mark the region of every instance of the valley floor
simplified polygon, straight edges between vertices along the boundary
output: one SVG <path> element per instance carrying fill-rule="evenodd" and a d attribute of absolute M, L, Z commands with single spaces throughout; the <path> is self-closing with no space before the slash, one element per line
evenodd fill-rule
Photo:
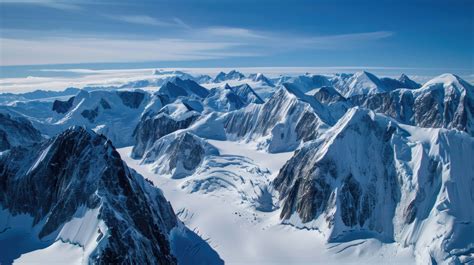
<path fill-rule="evenodd" d="M 216 196 L 213 192 L 203 193 L 190 193 L 181 187 L 184 181 L 193 176 L 182 179 L 172 179 L 152 173 L 150 166 L 139 164 L 139 160 L 130 159 L 131 147 L 126 147 L 118 150 L 127 165 L 154 182 L 156 186 L 163 190 L 165 196 L 171 203 L 175 211 L 183 222 L 210 243 L 227 264 L 350 264 L 354 263 L 363 264 L 415 264 L 415 259 L 410 248 L 403 249 L 395 243 L 391 244 L 384 244 L 375 239 L 362 239 L 345 243 L 327 244 L 321 234 L 316 230 L 310 231 L 280 224 L 279 219 L 279 209 L 269 212 L 258 211 L 248 204 L 237 200 L 235 196 Z M 222 155 L 245 156 L 264 168 L 268 168 L 272 179 L 278 174 L 278 170 L 293 153 L 270 154 L 262 151 L 257 151 L 253 145 L 234 142 L 209 140 L 208 142 L 217 147 Z"/>

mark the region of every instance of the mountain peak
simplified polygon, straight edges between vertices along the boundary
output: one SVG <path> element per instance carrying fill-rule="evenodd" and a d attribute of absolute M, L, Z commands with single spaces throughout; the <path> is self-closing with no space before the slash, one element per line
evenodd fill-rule
<path fill-rule="evenodd" d="M 417 89 L 418 88 L 422 86 L 418 83 L 414 81 L 406 75 L 405 74 L 401 74 L 401 75 L 398 79 L 398 81 L 400 81 L 404 87 L 403 88 Z"/>
<path fill-rule="evenodd" d="M 240 80 L 245 78 L 245 75 L 235 70 L 232 70 L 227 73 L 227 74 L 223 72 L 218 73 L 214 79 L 214 82 L 218 83 L 221 82 L 229 80 Z"/>
<path fill-rule="evenodd" d="M 381 80 L 373 74 L 365 71 L 355 72 L 355 74 L 349 78 L 345 84 L 339 87 L 341 94 L 347 98 L 357 95 L 372 94 L 380 93 L 386 91 L 385 87 Z"/>
<path fill-rule="evenodd" d="M 442 84 L 444 88 L 451 87 L 457 90 L 462 91 L 468 89 L 472 91 L 474 89 L 472 85 L 458 76 L 454 74 L 450 73 L 445 73 L 433 78 L 427 82 L 423 85 L 422 89 L 427 89 L 434 86 L 441 84 Z"/>

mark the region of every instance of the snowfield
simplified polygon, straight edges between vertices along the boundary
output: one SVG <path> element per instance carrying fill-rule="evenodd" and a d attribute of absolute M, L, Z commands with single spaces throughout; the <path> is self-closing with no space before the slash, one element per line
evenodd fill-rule
<path fill-rule="evenodd" d="M 379 77 L 363 70 L 355 73 L 279 74 L 275 69 L 242 73 L 236 70 L 216 71 L 209 75 L 208 69 L 87 70 L 71 69 L 80 76 L 69 79 L 31 78 L 0 81 L 0 88 L 31 89 L 37 85 L 51 85 L 52 91 L 38 90 L 29 93 L 0 93 L 0 263 L 31 264 L 58 263 L 81 264 L 96 263 L 237 264 L 474 264 L 474 254 L 474 86 L 457 75 L 443 74 L 422 84 L 403 74 L 398 77 Z M 66 84 L 78 86 L 59 91 Z"/>
<path fill-rule="evenodd" d="M 222 189 L 217 192 L 211 191 L 204 193 L 191 193 L 186 189 L 181 187 L 187 180 L 167 178 L 153 173 L 150 166 L 142 165 L 140 161 L 130 158 L 131 146 L 117 150 L 128 165 L 147 178 L 163 190 L 164 194 L 171 202 L 180 219 L 189 227 L 207 240 L 227 264 L 313 264 L 317 263 L 332 264 L 358 264 L 362 263 L 407 264 L 415 264 L 415 259 L 410 248 L 401 249 L 397 243 L 385 244 L 375 239 L 365 239 L 342 243 L 326 244 L 323 236 L 316 230 L 309 231 L 282 224 L 279 218 L 279 211 L 275 209 L 271 211 L 261 211 L 241 200 L 233 190 Z M 273 179 L 286 161 L 292 156 L 293 152 L 272 154 L 259 150 L 253 145 L 240 142 L 209 140 L 208 142 L 218 148 L 221 155 L 244 157 L 269 170 L 269 178 Z M 200 177 L 194 175 L 187 178 L 191 179 Z M 216 166 L 221 169 L 220 165 Z"/>

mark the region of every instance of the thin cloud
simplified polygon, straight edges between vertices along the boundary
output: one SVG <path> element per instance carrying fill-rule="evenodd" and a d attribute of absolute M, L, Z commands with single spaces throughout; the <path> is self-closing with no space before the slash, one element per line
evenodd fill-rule
<path fill-rule="evenodd" d="M 377 31 L 373 32 L 368 32 L 330 35 L 310 36 L 299 36 L 283 34 L 267 33 L 260 33 L 261 39 L 269 43 L 277 49 L 320 49 L 335 49 L 352 48 L 369 43 L 392 37 L 394 33 L 390 31 Z"/>
<path fill-rule="evenodd" d="M 191 29 L 193 28 L 182 20 L 178 18 L 174 17 L 176 18 L 173 18 L 173 20 L 175 23 L 183 28 L 187 29 Z"/>
<path fill-rule="evenodd" d="M 290 51 L 309 51 L 321 49 L 338 49 L 355 48 L 368 43 L 391 37 L 394 33 L 385 31 L 317 36 L 297 36 L 274 32 L 255 31 L 250 29 L 223 27 L 208 27 L 182 31 L 175 30 L 167 32 L 163 32 L 163 36 L 152 38 L 148 36 L 87 35 L 76 33 L 47 32 L 34 32 L 30 33 L 23 31 L 18 34 L 11 30 L 1 29 L 5 33 L 0 40 L 2 46 L 0 50 L 0 55 L 3 65 L 58 64 L 76 63 L 136 62 L 145 61 L 182 61 L 220 59 L 236 57 L 250 57 L 275 55 Z M 147 16 L 123 16 L 113 18 L 123 20 L 129 23 L 149 24 L 155 26 L 162 26 L 189 27 L 177 18 L 169 21 L 163 21 Z"/>
<path fill-rule="evenodd" d="M 70 10 L 78 10 L 82 9 L 78 2 L 71 0 L 72 1 L 54 0 L 0 0 L 0 4 L 18 4 L 35 5 L 42 6 L 55 9 L 72 11 Z"/>
<path fill-rule="evenodd" d="M 238 48 L 241 44 L 233 42 L 204 41 L 180 39 L 152 39 L 140 40 L 104 38 L 81 38 L 69 37 L 67 38 L 44 38 L 35 40 L 21 39 L 14 39 L 0 38 L 2 44 L 1 55 L 3 65 L 26 65 L 49 64 L 82 63 L 120 62 L 141 61 L 183 61 L 216 59 L 241 56 L 260 56 L 256 53 L 240 51 Z"/>
<path fill-rule="evenodd" d="M 265 34 L 259 33 L 259 32 L 244 28 L 226 27 L 209 27 L 202 30 L 206 33 L 210 35 L 224 37 L 246 38 L 266 38 L 269 36 L 265 36 Z"/>
<path fill-rule="evenodd" d="M 309 38 L 308 41 L 311 44 L 319 45 L 324 46 L 337 44 L 350 43 L 357 43 L 378 40 L 388 38 L 394 35 L 394 33 L 390 31 L 376 31 L 374 32 L 353 33 L 347 34 L 332 35 L 324 36 L 320 36 Z"/>
<path fill-rule="evenodd" d="M 181 20 L 177 18 L 173 18 L 171 21 L 161 20 L 150 16 L 144 15 L 106 15 L 107 18 L 128 23 L 145 25 L 163 27 L 178 27 L 185 28 L 189 29 L 190 27 Z"/>
<path fill-rule="evenodd" d="M 244 28 L 222 27 L 208 27 L 195 30 L 195 34 L 205 38 L 237 40 L 248 43 L 250 45 L 263 48 L 268 51 L 283 51 L 299 49 L 333 49 L 352 48 L 369 43 L 392 37 L 395 32 L 387 31 L 364 32 L 354 33 L 313 36 L 303 35 L 294 35 L 283 32 L 257 31 Z"/>

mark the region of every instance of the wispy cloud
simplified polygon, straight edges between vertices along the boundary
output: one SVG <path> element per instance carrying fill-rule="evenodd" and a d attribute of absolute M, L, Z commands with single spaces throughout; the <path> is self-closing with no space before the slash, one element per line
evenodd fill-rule
<path fill-rule="evenodd" d="M 378 40 L 388 38 L 394 35 L 394 33 L 390 31 L 376 31 L 374 32 L 369 32 L 355 33 L 334 35 L 320 36 L 311 37 L 306 39 L 303 39 L 302 43 L 306 43 L 310 45 L 317 45 L 322 48 L 329 48 L 334 46 L 339 47 L 342 45 L 349 44 L 349 45 L 359 43 Z"/>
<path fill-rule="evenodd" d="M 165 20 L 159 19 L 146 15 L 106 15 L 105 17 L 110 18 L 108 19 L 116 20 L 128 23 L 145 25 L 163 27 L 179 27 L 189 29 L 190 27 L 180 19 L 178 18 L 174 18 L 171 20 Z"/>
<path fill-rule="evenodd" d="M 0 0 L 0 4 L 26 4 L 42 6 L 61 10 L 78 10 L 82 9 L 82 8 L 78 2 L 73 0 L 66 1 L 62 0 Z"/>
<path fill-rule="evenodd" d="M 150 61 L 184 61 L 218 59 L 237 57 L 250 57 L 275 55 L 295 51 L 301 51 L 310 52 L 316 50 L 337 49 L 355 49 L 372 42 L 391 37 L 395 33 L 387 31 L 368 32 L 332 35 L 309 36 L 303 35 L 293 35 L 279 32 L 259 31 L 243 28 L 221 27 L 212 27 L 192 28 L 177 18 L 166 20 L 141 15 L 139 16 L 129 16 L 113 17 L 125 22 L 163 27 L 178 27 L 184 30 L 174 30 L 162 31 L 159 36 L 152 38 L 148 36 L 102 35 L 96 33 L 87 35 L 74 32 L 33 32 L 29 33 L 24 31 L 17 33 L 13 30 L 2 29 L 0 56 L 4 65 L 56 64 L 79 63 L 135 62 Z"/>
<path fill-rule="evenodd" d="M 387 31 L 362 32 L 342 34 L 322 35 L 313 36 L 309 35 L 296 35 L 283 32 L 269 31 L 258 31 L 244 28 L 228 27 L 208 27 L 206 28 L 195 29 L 194 33 L 202 38 L 222 39 L 231 40 L 237 40 L 246 43 L 255 47 L 264 47 L 268 52 L 268 49 L 275 51 L 302 49 L 333 49 L 352 48 L 380 40 L 392 37 L 395 32 Z"/>
<path fill-rule="evenodd" d="M 243 52 L 237 48 L 242 44 L 233 42 L 206 41 L 179 39 L 147 39 L 139 40 L 135 39 L 105 38 L 85 38 L 67 37 L 65 38 L 45 38 L 33 40 L 0 38 L 2 44 L 1 55 L 3 65 L 55 64 L 74 63 L 124 62 L 137 61 L 181 61 L 215 59 L 232 57 L 237 56 L 258 56 L 259 54 L 248 52 Z"/>
<path fill-rule="evenodd" d="M 226 27 L 209 27 L 202 30 L 209 35 L 224 37 L 246 38 L 267 38 L 266 34 L 259 33 L 259 32 L 244 28 Z"/>

